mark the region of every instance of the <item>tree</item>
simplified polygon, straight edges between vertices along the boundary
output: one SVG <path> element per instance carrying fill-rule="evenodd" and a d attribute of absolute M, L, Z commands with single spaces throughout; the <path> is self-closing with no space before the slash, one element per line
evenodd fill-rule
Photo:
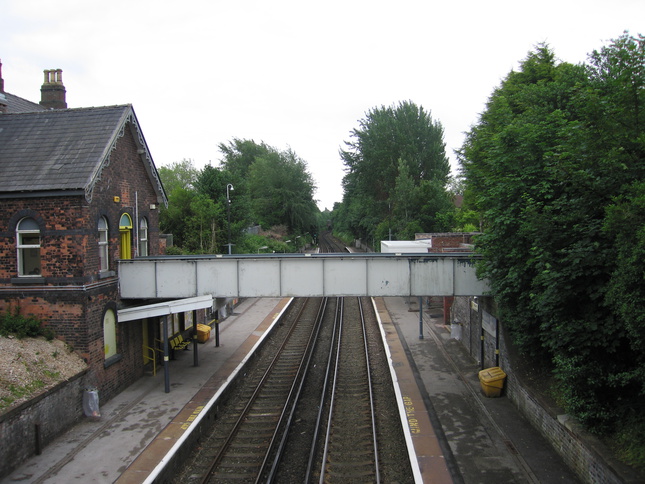
<path fill-rule="evenodd" d="M 189 244 L 188 242 L 191 238 L 190 232 L 188 228 L 188 222 L 193 215 L 192 208 L 192 204 L 196 196 L 196 191 L 178 187 L 168 194 L 168 208 L 161 207 L 160 216 L 160 228 L 164 233 L 173 234 L 173 242 L 175 246 L 188 249 Z"/>
<path fill-rule="evenodd" d="M 221 162 L 223 169 L 231 173 L 236 178 L 241 179 L 245 179 L 248 175 L 253 164 L 257 159 L 266 155 L 275 150 L 263 143 L 257 143 L 252 140 L 248 140 L 235 138 L 227 144 L 219 143 L 219 150 L 224 156 Z"/>
<path fill-rule="evenodd" d="M 245 236 L 244 232 L 246 228 L 254 223 L 253 216 L 250 209 L 249 195 L 246 181 L 225 169 L 219 169 L 207 164 L 198 176 L 195 185 L 197 191 L 210 199 L 216 205 L 218 217 L 214 222 L 218 228 L 228 232 L 228 212 L 230 208 L 231 232 L 231 243 L 236 244 Z M 227 244 L 228 240 L 220 239 L 220 245 Z M 233 186 L 233 190 L 226 190 L 229 184 Z M 227 198 L 227 192 L 230 199 L 230 207 Z"/>
<path fill-rule="evenodd" d="M 306 163 L 291 150 L 280 152 L 273 150 L 256 159 L 249 171 L 249 190 L 252 194 L 252 203 L 253 211 L 264 226 L 285 225 L 293 232 L 305 232 L 313 230 L 316 226 L 317 207 L 313 198 L 315 187 L 311 176 L 307 169 Z"/>
<path fill-rule="evenodd" d="M 163 166 L 159 168 L 159 174 L 165 189 L 168 194 L 178 188 L 190 189 L 193 188 L 199 171 L 194 165 L 192 160 L 188 159 L 181 160 L 183 161 L 173 163 L 169 166 Z"/>
<path fill-rule="evenodd" d="M 193 192 L 193 196 L 189 208 L 190 212 L 185 220 L 185 233 L 182 240 L 182 247 L 192 253 L 209 254 L 219 253 L 222 251 L 218 247 L 218 241 L 222 230 L 221 221 L 221 206 L 216 205 L 212 200 L 202 194 Z"/>
<path fill-rule="evenodd" d="M 420 198 L 420 187 L 426 182 L 435 182 L 444 190 L 449 179 L 450 167 L 445 152 L 445 144 L 443 140 L 443 129 L 440 123 L 433 121 L 429 113 L 411 102 L 402 102 L 395 106 L 376 108 L 368 112 L 365 119 L 359 121 L 360 127 L 350 132 L 353 140 L 345 142 L 347 149 L 339 152 L 347 170 L 344 180 L 344 196 L 343 203 L 347 208 L 345 212 L 349 219 L 344 223 L 357 236 L 370 239 L 375 235 L 379 225 L 396 223 L 401 229 L 414 220 L 417 226 L 423 225 L 420 221 L 423 202 Z M 432 219 L 436 213 L 426 214 Z"/>
<path fill-rule="evenodd" d="M 557 64 L 553 52 L 543 44 L 528 54 L 517 72 L 511 72 L 493 93 L 479 122 L 470 130 L 459 154 L 471 202 L 484 218 L 484 233 L 477 241 L 484 258 L 480 273 L 490 280 L 503 320 L 524 352 L 532 357 L 551 357 L 569 410 L 595 430 L 602 430 L 619 420 L 637 395 L 645 388 L 636 375 L 643 374 L 642 358 L 635 358 L 635 348 L 627 326 L 612 308 L 612 278 L 621 287 L 615 273 L 618 226 L 625 232 L 624 203 L 615 204 L 643 174 L 642 86 L 643 62 L 643 41 L 625 36 L 591 56 L 591 65 Z"/>
<path fill-rule="evenodd" d="M 222 234 L 228 232 L 230 211 L 231 243 L 243 249 L 254 247 L 253 243 L 247 243 L 246 229 L 252 224 L 263 224 L 266 228 L 283 224 L 296 234 L 316 233 L 318 209 L 313 198 L 315 186 L 305 161 L 300 158 L 291 150 L 281 152 L 264 144 L 236 138 L 228 144 L 221 144 L 220 149 L 224 156 L 220 167 L 206 166 L 200 171 L 195 169 L 190 161 L 186 160 L 161 170 L 162 180 L 168 189 L 169 207 L 160 213 L 160 225 L 165 232 L 172 233 L 178 250 L 190 253 L 220 253 L 228 240 Z"/>

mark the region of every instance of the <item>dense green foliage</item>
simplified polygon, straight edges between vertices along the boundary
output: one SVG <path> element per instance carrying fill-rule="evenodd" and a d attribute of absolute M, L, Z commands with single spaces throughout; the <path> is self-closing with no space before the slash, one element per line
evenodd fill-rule
<path fill-rule="evenodd" d="M 374 108 L 360 122 L 360 127 L 351 132 L 351 141 L 345 142 L 347 149 L 340 152 L 347 171 L 343 181 L 344 187 L 343 203 L 335 205 L 333 216 L 335 229 L 372 242 L 390 238 L 413 239 L 416 232 L 440 231 L 450 229 L 454 222 L 454 205 L 448 187 L 450 168 L 443 139 L 443 129 L 440 123 L 434 121 L 428 112 L 411 102 L 401 102 L 397 106 Z"/>
<path fill-rule="evenodd" d="M 290 150 L 282 152 L 263 144 L 258 144 L 249 140 L 235 139 L 228 144 L 220 144 L 223 159 L 219 168 L 208 165 L 201 170 L 196 169 L 190 161 L 185 160 L 159 170 L 161 178 L 168 194 L 169 203 L 167 208 L 162 209 L 160 216 L 161 231 L 173 234 L 174 246 L 168 253 L 224 253 L 228 251 L 229 226 L 231 243 L 235 245 L 233 253 L 254 252 L 256 248 L 266 245 L 277 251 L 285 251 L 290 247 L 277 245 L 274 249 L 272 241 L 261 243 L 246 235 L 246 229 L 253 225 L 261 225 L 265 230 L 275 226 L 285 226 L 287 234 L 303 235 L 316 232 L 318 209 L 313 198 L 315 186 L 304 161 Z"/>
<path fill-rule="evenodd" d="M 11 335 L 21 338 L 33 338 L 43 336 L 50 341 L 54 336 L 51 330 L 42 326 L 41 321 L 35 318 L 22 316 L 18 311 L 11 311 L 0 312 L 0 335 L 5 337 Z"/>
<path fill-rule="evenodd" d="M 467 183 L 467 203 L 481 214 L 485 232 L 478 240 L 478 247 L 485 257 L 480 273 L 490 280 L 504 320 L 525 353 L 541 361 L 552 361 L 567 409 L 596 431 L 606 431 L 620 421 L 636 421 L 641 417 L 645 392 L 645 308 L 643 304 L 645 265 L 645 186 L 642 181 L 645 170 L 645 38 L 625 35 L 590 55 L 588 64 L 558 63 L 548 46 L 539 46 L 524 59 L 519 70 L 510 73 L 492 95 L 478 123 L 470 131 L 459 156 Z"/>
<path fill-rule="evenodd" d="M 259 223 L 263 226 L 287 225 L 292 232 L 306 232 L 313 229 L 316 224 L 316 217 L 318 210 L 313 198 L 315 186 L 312 178 L 306 169 L 306 163 L 290 150 L 285 152 L 272 152 L 256 160 L 249 170 L 248 179 L 248 188 L 253 195 L 251 203 L 252 211 L 258 217 Z"/>

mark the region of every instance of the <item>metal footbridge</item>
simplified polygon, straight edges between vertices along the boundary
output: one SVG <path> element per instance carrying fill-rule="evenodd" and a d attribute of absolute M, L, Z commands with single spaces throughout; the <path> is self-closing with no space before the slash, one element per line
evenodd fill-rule
<path fill-rule="evenodd" d="M 119 261 L 119 279 L 121 299 L 169 299 L 190 298 L 208 295 L 217 298 L 363 296 L 482 296 L 489 290 L 488 281 L 477 278 L 475 264 L 478 256 L 472 253 L 392 254 L 379 253 L 307 254 L 269 254 L 148 257 Z"/>

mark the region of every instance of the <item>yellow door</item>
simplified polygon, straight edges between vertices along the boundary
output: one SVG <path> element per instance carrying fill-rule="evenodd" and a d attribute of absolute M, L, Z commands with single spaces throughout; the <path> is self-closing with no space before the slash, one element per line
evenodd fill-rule
<path fill-rule="evenodd" d="M 128 213 L 124 213 L 121 217 L 119 222 L 120 238 L 120 259 L 132 259 L 132 220 Z"/>

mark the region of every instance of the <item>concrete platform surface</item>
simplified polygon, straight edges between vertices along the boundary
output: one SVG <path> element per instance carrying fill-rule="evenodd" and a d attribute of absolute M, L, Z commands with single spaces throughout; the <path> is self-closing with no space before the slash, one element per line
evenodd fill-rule
<path fill-rule="evenodd" d="M 455 483 L 503 484 L 510 483 L 576 483 L 580 482 L 546 440 L 536 431 L 507 398 L 486 398 L 480 390 L 479 367 L 460 342 L 450 338 L 450 332 L 443 324 L 442 309 L 424 311 L 422 332 L 420 328 L 418 306 L 414 300 L 409 305 L 408 298 L 389 297 L 383 299 L 414 368 L 419 387 L 424 395 L 426 409 L 444 446 L 449 447 L 445 455 Z M 429 313 L 438 313 L 436 318 L 431 317 Z"/>
<path fill-rule="evenodd" d="M 85 418 L 45 448 L 40 456 L 34 456 L 1 481 L 6 482 L 62 484 L 77 483 L 114 483 L 132 462 L 175 417 L 216 372 L 230 362 L 232 357 L 245 343 L 267 316 L 271 317 L 282 300 L 278 298 L 244 299 L 234 310 L 233 314 L 220 323 L 220 346 L 216 347 L 213 332 L 209 341 L 198 348 L 199 367 L 193 366 L 193 353 L 191 349 L 177 352 L 176 359 L 170 362 L 170 392 L 165 394 L 164 371 L 157 370 L 156 376 L 144 376 L 110 401 L 100 407 L 101 417 L 95 420 Z"/>
<path fill-rule="evenodd" d="M 493 483 L 579 483 L 544 439 L 535 431 L 506 398 L 486 398 L 479 392 L 478 367 L 459 343 L 452 339 L 441 321 L 424 312 L 422 327 L 424 338 L 420 339 L 419 312 L 410 310 L 406 297 L 378 298 L 376 305 L 383 323 L 421 472 L 420 482 Z M 285 300 L 279 298 L 245 299 L 220 326 L 220 347 L 215 347 L 214 335 L 207 343 L 199 345 L 199 367 L 193 367 L 193 351 L 182 351 L 170 365 L 170 393 L 164 393 L 164 372 L 144 377 L 101 407 L 101 418 L 97 420 L 84 419 L 7 477 L 1 482 L 42 483 L 125 483 L 143 482 L 144 477 L 155 464 L 147 455 L 161 455 L 149 449 L 169 447 L 181 432 L 182 421 L 187 423 L 209 397 L 249 350 L 284 306 Z"/>

